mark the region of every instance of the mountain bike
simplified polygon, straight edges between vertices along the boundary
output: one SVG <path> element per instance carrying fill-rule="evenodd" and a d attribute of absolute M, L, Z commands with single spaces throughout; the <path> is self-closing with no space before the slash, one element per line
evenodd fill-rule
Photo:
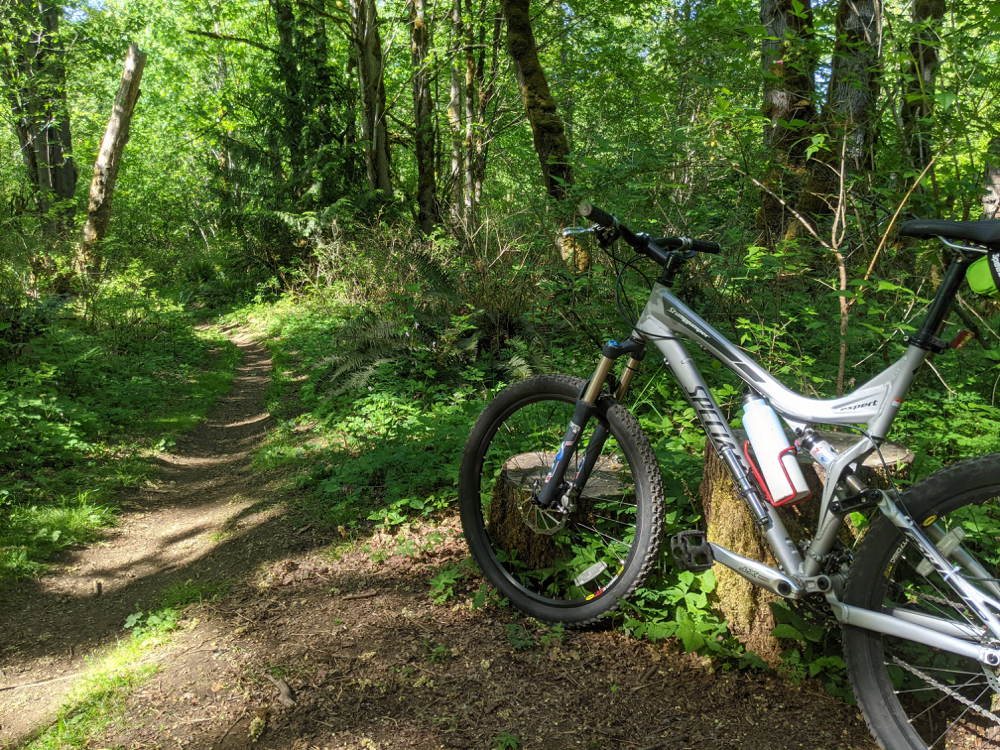
<path fill-rule="evenodd" d="M 961 736 L 1000 747 L 1000 512 L 1000 453 L 952 464 L 901 492 L 870 488 L 857 475 L 861 461 L 879 450 L 919 369 L 931 353 L 943 353 L 952 345 L 937 335 L 969 266 L 986 255 L 1000 267 L 1000 223 L 914 220 L 901 225 L 900 236 L 939 240 L 950 250 L 951 262 L 918 330 L 904 339 L 907 347 L 901 358 L 847 395 L 832 399 L 811 399 L 789 390 L 676 296 L 673 287 L 686 262 L 697 253 L 720 253 L 719 244 L 681 237 L 657 238 L 634 232 L 610 214 L 584 202 L 579 213 L 593 223 L 588 229 L 606 249 L 621 239 L 637 253 L 661 267 L 646 304 L 625 341 L 608 341 L 589 380 L 565 375 L 537 375 L 504 388 L 488 405 L 474 425 L 463 455 L 460 478 L 460 515 L 470 550 L 489 582 L 517 609 L 544 622 L 582 627 L 615 610 L 639 588 L 656 565 L 663 535 L 664 495 L 659 466 L 648 438 L 623 403 L 650 343 L 681 387 L 779 566 L 749 559 L 710 541 L 701 530 L 684 531 L 670 539 L 676 566 L 700 572 L 719 564 L 786 600 L 824 599 L 842 627 L 845 659 L 854 694 L 873 735 L 884 749 L 934 748 Z M 782 499 L 769 492 L 748 446 L 739 441 L 681 339 L 692 340 L 740 378 L 749 397 L 760 399 L 782 418 L 802 446 L 819 445 L 814 424 L 853 428 L 858 439 L 839 452 L 823 449 L 812 454 L 826 469 L 815 537 L 794 543 L 776 509 Z M 846 516 L 866 510 L 878 516 L 852 550 L 837 540 Z"/>

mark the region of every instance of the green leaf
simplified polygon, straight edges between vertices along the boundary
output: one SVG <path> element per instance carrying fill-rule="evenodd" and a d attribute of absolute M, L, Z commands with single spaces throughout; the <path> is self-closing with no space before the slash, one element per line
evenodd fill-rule
<path fill-rule="evenodd" d="M 776 638 L 782 638 L 798 640 L 805 640 L 805 638 L 801 632 L 791 625 L 782 623 L 778 625 L 771 631 L 771 635 Z"/>
<path fill-rule="evenodd" d="M 943 110 L 947 110 L 957 102 L 957 96 L 954 92 L 944 91 L 942 92 L 938 92 L 934 95 L 939 107 Z"/>

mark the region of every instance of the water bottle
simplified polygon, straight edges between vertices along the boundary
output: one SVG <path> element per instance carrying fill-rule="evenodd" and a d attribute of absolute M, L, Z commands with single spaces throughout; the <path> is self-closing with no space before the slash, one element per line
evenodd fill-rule
<path fill-rule="evenodd" d="M 806 499 L 811 494 L 808 485 L 795 457 L 795 449 L 791 446 L 778 416 L 765 399 L 751 393 L 744 401 L 744 411 L 743 424 L 746 431 L 762 476 L 758 475 L 758 479 L 763 481 L 770 502 L 777 506 Z"/>

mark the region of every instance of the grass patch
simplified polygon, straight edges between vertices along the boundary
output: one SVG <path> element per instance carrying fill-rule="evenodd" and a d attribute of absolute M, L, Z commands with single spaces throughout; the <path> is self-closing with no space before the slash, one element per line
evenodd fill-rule
<path fill-rule="evenodd" d="M 226 594 L 229 584 L 225 582 L 207 583 L 190 580 L 171 585 L 162 594 L 157 607 L 149 611 L 138 611 L 129 616 L 123 625 L 129 633 L 111 652 L 90 662 L 85 674 L 75 685 L 53 724 L 26 746 L 24 750 L 63 750 L 67 748 L 91 747 L 96 739 L 110 728 L 124 729 L 129 698 L 134 690 L 159 671 L 159 666 L 151 657 L 155 649 L 169 642 L 172 633 L 180 628 L 183 611 L 188 606 L 205 601 L 214 601 Z"/>
<path fill-rule="evenodd" d="M 91 542 L 97 538 L 99 529 L 113 523 L 114 509 L 110 506 L 94 502 L 90 498 L 90 493 L 84 492 L 71 499 L 63 497 L 51 504 L 26 507 L 11 507 L 5 515 L 4 522 L 0 526 L 0 573 L 12 577 L 32 575 L 40 570 L 43 562 L 56 552 L 73 545 Z"/>
<path fill-rule="evenodd" d="M 197 603 L 208 601 L 215 601 L 225 596 L 229 589 L 229 582 L 205 582 L 189 580 L 182 582 L 176 582 L 165 589 L 161 596 L 161 604 L 164 608 L 179 609 Z"/>
<path fill-rule="evenodd" d="M 133 632 L 109 653 L 91 661 L 84 676 L 76 683 L 53 724 L 25 746 L 25 750 L 62 750 L 68 748 L 90 747 L 95 739 L 112 727 L 124 730 L 126 709 L 132 692 L 156 673 L 160 667 L 149 658 L 155 648 L 168 642 L 171 633 L 179 627 L 179 610 L 167 606 L 154 612 L 134 614 L 124 625 Z"/>

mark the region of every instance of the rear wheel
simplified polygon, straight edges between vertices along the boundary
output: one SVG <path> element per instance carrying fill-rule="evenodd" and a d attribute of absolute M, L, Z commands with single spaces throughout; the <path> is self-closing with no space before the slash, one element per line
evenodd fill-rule
<path fill-rule="evenodd" d="M 549 470 L 573 414 L 575 403 L 586 381 L 560 374 L 531 377 L 503 390 L 483 412 L 472 431 L 463 455 L 460 484 L 460 505 L 463 528 L 472 554 L 487 578 L 514 607 L 540 620 L 582 626 L 615 609 L 643 583 L 655 564 L 662 537 L 664 495 L 659 471 L 651 446 L 634 417 L 612 397 L 602 397 L 586 429 L 575 442 L 566 478 L 575 476 L 596 424 L 604 426 L 611 433 L 582 493 L 569 513 L 541 509 L 531 501 Z"/>
<path fill-rule="evenodd" d="M 986 668 L 977 661 L 871 631 L 844 626 L 845 659 L 856 698 L 875 738 L 883 748 L 894 750 L 921 750 L 949 747 L 1000 748 L 1000 680 L 995 669 Z M 1000 562 L 1000 455 L 988 455 L 950 466 L 908 489 L 901 498 L 908 511 L 940 547 L 943 535 L 950 534 L 970 557 L 952 553 L 951 560 L 963 568 L 962 574 L 989 595 L 1000 598 L 1000 582 L 996 579 Z M 881 612 L 903 607 L 912 614 L 931 615 L 977 631 L 982 624 L 935 571 L 920 568 L 924 556 L 886 519 L 881 517 L 866 535 L 854 561 L 845 592 L 845 603 Z M 976 572 L 969 563 L 972 559 L 981 567 Z"/>

